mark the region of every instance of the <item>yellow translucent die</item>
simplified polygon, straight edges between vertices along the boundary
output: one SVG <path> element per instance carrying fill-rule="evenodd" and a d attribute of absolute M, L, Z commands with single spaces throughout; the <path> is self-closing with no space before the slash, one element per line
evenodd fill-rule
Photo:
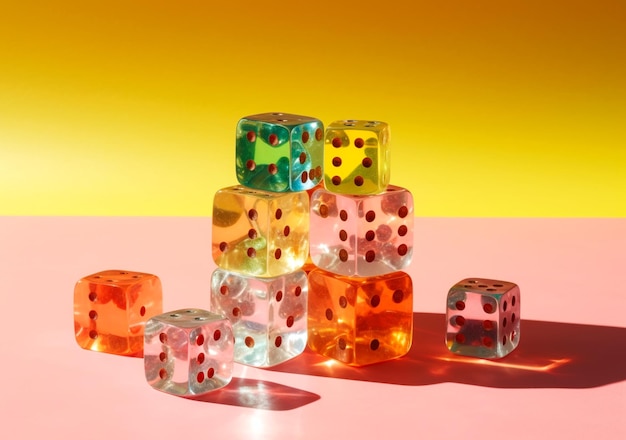
<path fill-rule="evenodd" d="M 219 190 L 214 196 L 212 225 L 212 255 L 215 262 L 220 268 L 248 275 L 263 277 L 273 277 L 295 271 L 303 266 L 308 256 L 309 246 L 309 197 L 305 191 L 278 193 L 253 189 L 242 186 L 234 186 Z"/>
<path fill-rule="evenodd" d="M 309 274 L 308 335 L 308 347 L 318 353 L 350 365 L 362 366 L 401 357 L 409 351 L 412 342 L 413 322 L 413 297 L 411 277 L 403 272 L 396 272 L 381 276 L 364 278 L 341 276 L 319 269 L 314 269 Z"/>
<path fill-rule="evenodd" d="M 332 192 L 346 194 L 378 194 L 386 188 L 390 180 L 390 156 L 389 143 L 390 131 L 387 123 L 379 121 L 349 120 L 342 120 L 331 123 L 327 128 L 325 134 L 324 161 L 324 181 L 326 189 Z"/>
<path fill-rule="evenodd" d="M 148 319 L 155 315 L 162 313 L 162 291 L 160 279 L 152 274 L 119 270 L 106 270 L 80 279 L 76 284 L 74 291 L 74 317 L 75 337 L 79 346 L 86 349 L 120 355 L 143 356 L 143 342 L 145 325 Z"/>

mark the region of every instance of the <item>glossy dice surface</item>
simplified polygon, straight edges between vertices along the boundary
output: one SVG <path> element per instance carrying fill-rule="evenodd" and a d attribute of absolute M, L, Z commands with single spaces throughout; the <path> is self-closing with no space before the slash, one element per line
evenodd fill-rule
<path fill-rule="evenodd" d="M 74 324 L 76 341 L 82 348 L 121 355 L 141 356 L 143 352 L 143 340 L 145 323 L 152 316 L 162 312 L 162 294 L 161 283 L 158 277 L 152 274 L 119 270 L 107 270 L 84 277 L 76 283 L 74 291 Z"/>
<path fill-rule="evenodd" d="M 309 275 L 308 345 L 315 352 L 348 364 L 360 366 L 385 361 L 403 356 L 409 351 L 412 339 L 413 323 L 413 299 L 411 276 L 403 272 L 397 272 L 377 277 L 360 278 L 340 276 L 315 268 Z"/>
<path fill-rule="evenodd" d="M 183 396 L 200 395 L 222 387 L 229 383 L 232 377 L 234 341 L 231 324 L 224 316 L 200 309 L 182 309 L 155 316 L 147 322 L 145 334 L 145 349 L 144 362 L 146 379 L 152 387 L 171 394 Z"/>
<path fill-rule="evenodd" d="M 327 128 L 325 135 L 324 181 L 327 189 L 332 192 L 347 194 L 375 194 L 384 191 L 390 180 L 389 125 L 380 121 L 342 120 L 331 123 Z"/>
<path fill-rule="evenodd" d="M 410 265 L 413 248 L 413 199 L 411 193 L 403 188 L 390 185 L 382 194 L 366 196 L 335 194 L 325 190 L 319 190 L 314 193 L 311 200 L 310 239 L 310 253 L 313 263 L 320 268 L 343 275 L 368 276 L 380 275 L 402 269 Z"/>
<path fill-rule="evenodd" d="M 324 146 L 324 128 L 321 121 L 312 117 L 281 113 L 265 113 L 242 118 L 237 125 L 236 146 L 236 172 L 239 183 L 248 187 L 277 192 L 306 190 L 313 187 L 322 180 L 322 173 Z"/>
<path fill-rule="evenodd" d="M 515 283 L 478 278 L 469 278 L 461 281 L 450 289 L 447 299 L 447 323 L 446 342 L 450 351 L 457 354 L 485 358 L 500 358 L 507 355 L 517 347 L 520 337 L 520 289 Z"/>
<path fill-rule="evenodd" d="M 257 367 L 267 367 L 279 364 L 300 354 L 306 346 L 307 330 L 306 326 L 308 287 L 306 274 L 300 270 L 279 277 L 269 278 L 260 278 L 245 276 L 218 268 L 213 272 L 211 284 L 211 309 L 226 316 L 231 320 L 235 337 L 235 362 Z"/>
<path fill-rule="evenodd" d="M 306 192 L 275 193 L 247 188 L 240 185 L 219 190 L 214 197 L 212 235 L 212 253 L 214 261 L 219 267 L 244 274 L 262 277 L 278 276 L 298 269 L 303 266 L 308 256 L 309 242 L 309 200 Z"/>

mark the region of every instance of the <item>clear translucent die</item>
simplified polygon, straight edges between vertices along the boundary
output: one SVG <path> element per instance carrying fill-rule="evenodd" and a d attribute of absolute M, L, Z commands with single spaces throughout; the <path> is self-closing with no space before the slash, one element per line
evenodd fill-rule
<path fill-rule="evenodd" d="M 311 117 L 282 113 L 265 113 L 242 118 L 237 125 L 236 144 L 236 172 L 239 183 L 248 187 L 277 192 L 306 190 L 312 188 L 322 180 L 322 172 L 324 148 L 324 127 L 320 120 Z"/>
<path fill-rule="evenodd" d="M 413 292 L 411 277 L 403 272 L 396 272 L 381 276 L 362 278 L 341 276 L 319 269 L 313 269 L 309 275 L 308 346 L 314 351 L 324 356 L 352 365 L 360 366 L 384 361 L 404 356 L 409 350 L 412 342 L 413 320 Z"/>
<path fill-rule="evenodd" d="M 413 198 L 410 192 L 403 188 L 391 185 L 381 193 L 376 195 L 357 195 L 335 194 L 323 189 L 318 190 L 312 195 L 311 202 L 310 235 L 310 256 L 315 266 L 341 275 L 372 276 L 380 275 L 406 268 L 411 263 L 413 248 Z"/>
<path fill-rule="evenodd" d="M 212 253 L 215 263 L 222 268 L 244 274 L 262 277 L 270 277 L 279 276 L 301 268 L 308 257 L 309 245 L 309 198 L 306 192 L 277 193 L 252 189 L 241 186 L 234 186 L 219 190 L 214 197 L 212 224 Z"/>
<path fill-rule="evenodd" d="M 450 351 L 457 354 L 483 358 L 501 358 L 513 351 L 518 345 L 520 338 L 520 310 L 521 300 L 519 287 L 515 284 L 510 282 L 477 278 L 469 278 L 461 281 L 451 288 L 447 297 L 447 322 L 446 343 Z"/>
<path fill-rule="evenodd" d="M 390 181 L 390 154 L 389 143 L 390 131 L 387 123 L 379 121 L 353 120 L 340 120 L 332 123 L 326 128 L 324 150 L 324 180 L 326 188 L 332 192 L 346 194 L 375 194 L 384 190 Z"/>
<path fill-rule="evenodd" d="M 146 321 L 151 317 L 162 312 L 162 291 L 160 279 L 153 274 L 120 270 L 106 270 L 82 278 L 76 283 L 74 291 L 74 321 L 75 337 L 79 346 L 86 349 L 120 355 L 139 356 L 143 355 L 143 338 Z"/>
<path fill-rule="evenodd" d="M 211 309 L 226 316 L 231 320 L 235 337 L 235 347 L 234 358 L 236 362 L 257 367 L 267 367 L 279 364 L 300 354 L 306 346 L 307 334 L 307 309 L 308 287 L 306 272 L 299 270 L 282 276 L 271 278 L 260 278 L 242 275 L 218 268 L 213 273 L 211 281 Z"/>
<path fill-rule="evenodd" d="M 144 362 L 146 379 L 152 387 L 171 394 L 183 396 L 200 395 L 222 387 L 229 383 L 232 376 L 234 343 L 231 324 L 224 316 L 200 309 L 181 309 L 159 315 L 150 319 L 146 325 Z"/>

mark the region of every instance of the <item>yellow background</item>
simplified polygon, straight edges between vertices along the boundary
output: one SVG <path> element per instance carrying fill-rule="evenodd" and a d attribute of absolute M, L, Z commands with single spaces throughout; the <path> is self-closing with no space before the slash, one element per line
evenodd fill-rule
<path fill-rule="evenodd" d="M 214 191 L 236 183 L 234 164 L 234 127 L 241 116 L 273 110 L 315 116 L 327 123 L 337 119 L 379 119 L 390 123 L 392 136 L 392 183 L 410 188 L 414 195 L 417 215 L 424 216 L 624 217 L 626 211 L 626 1 L 531 0 L 361 1 L 266 2 L 189 0 L 173 1 L 36 1 L 10 0 L 0 5 L 0 215 L 209 215 Z"/>

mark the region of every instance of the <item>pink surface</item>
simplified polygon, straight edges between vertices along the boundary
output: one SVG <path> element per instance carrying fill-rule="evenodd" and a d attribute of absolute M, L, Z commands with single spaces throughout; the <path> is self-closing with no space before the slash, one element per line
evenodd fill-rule
<path fill-rule="evenodd" d="M 74 282 L 85 275 L 106 269 L 124 269 L 155 273 L 163 280 L 165 310 L 187 307 L 209 307 L 209 277 L 214 267 L 210 255 L 210 218 L 9 218 L 0 218 L 1 336 L 1 370 L 4 381 L 0 402 L 4 432 L 11 432 L 10 438 L 174 438 L 429 438 L 626 438 L 626 314 L 626 296 L 623 291 L 624 265 L 626 261 L 626 219 L 416 219 L 414 260 L 409 270 L 415 286 L 415 342 L 409 354 L 402 359 L 363 368 L 351 368 L 324 359 L 310 352 L 268 371 L 237 365 L 231 385 L 198 401 L 182 399 L 152 390 L 143 377 L 143 360 L 86 351 L 78 347 L 73 337 L 72 304 Z M 450 356 L 444 346 L 445 296 L 450 285 L 469 275 L 518 282 L 523 297 L 521 343 L 513 354 L 497 363 Z"/>

